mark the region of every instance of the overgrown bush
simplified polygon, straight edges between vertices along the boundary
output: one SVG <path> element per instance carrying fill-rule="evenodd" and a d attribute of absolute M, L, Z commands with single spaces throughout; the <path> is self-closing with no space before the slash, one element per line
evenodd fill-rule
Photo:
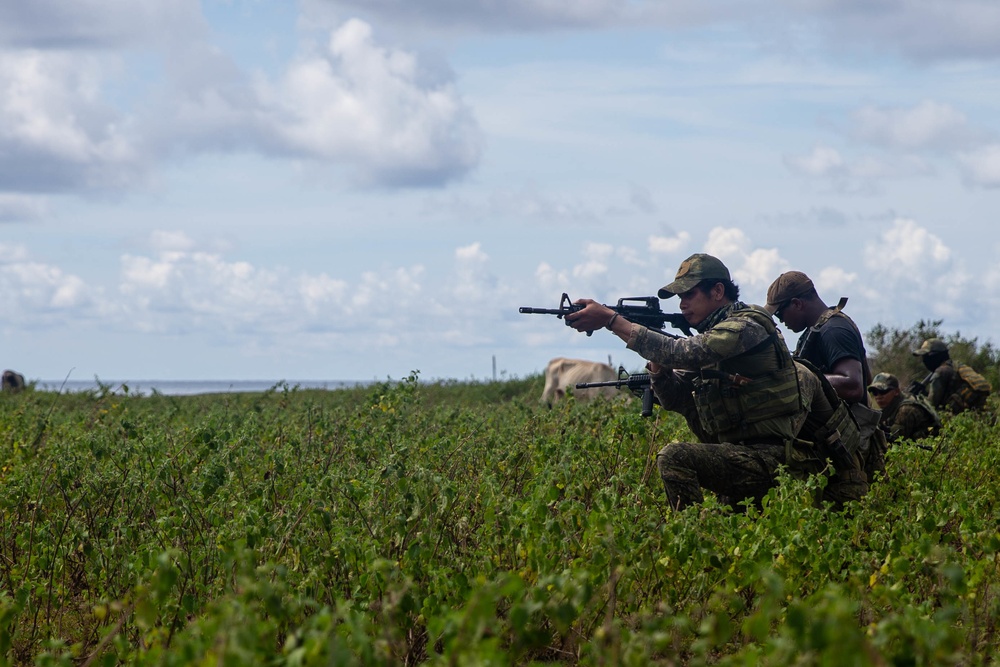
<path fill-rule="evenodd" d="M 736 515 L 709 496 L 705 504 L 672 514 L 666 506 L 653 455 L 667 440 L 692 437 L 675 415 L 641 419 L 636 401 L 539 406 L 540 377 L 505 384 L 419 383 L 416 373 L 402 381 L 336 391 L 303 391 L 283 385 L 261 394 L 138 397 L 102 391 L 78 396 L 34 391 L 0 400 L 0 664 L 262 665 L 539 664 L 595 665 L 760 664 L 990 664 L 997 659 L 999 512 L 995 495 L 1000 469 L 996 420 L 965 414 L 949 419 L 930 451 L 900 445 L 889 453 L 889 477 L 843 514 L 814 508 L 812 499 L 823 479 L 783 479 L 760 508 Z"/>
<path fill-rule="evenodd" d="M 985 376 L 995 389 L 1000 389 L 1000 351 L 989 340 L 981 344 L 977 338 L 966 339 L 959 333 L 944 333 L 941 328 L 942 320 L 927 321 L 921 320 L 906 330 L 876 325 L 865 336 L 871 365 L 873 373 L 888 372 L 897 376 L 904 387 L 912 380 L 923 380 L 928 372 L 919 358 L 912 354 L 927 338 L 941 338 L 949 347 L 951 359 L 968 364 Z"/>

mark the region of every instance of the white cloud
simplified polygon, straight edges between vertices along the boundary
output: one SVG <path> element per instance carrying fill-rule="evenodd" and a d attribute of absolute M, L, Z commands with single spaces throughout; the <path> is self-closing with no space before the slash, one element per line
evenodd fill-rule
<path fill-rule="evenodd" d="M 652 235 L 648 237 L 648 246 L 650 253 L 655 255 L 662 254 L 672 254 L 681 250 L 686 247 L 690 240 L 690 233 L 683 231 L 672 237 L 660 236 Z"/>
<path fill-rule="evenodd" d="M 982 296 L 968 293 L 973 278 L 943 240 L 911 219 L 897 218 L 878 238 L 867 243 L 864 252 L 864 263 L 872 286 L 877 288 L 879 293 L 877 299 L 884 313 L 890 313 L 897 321 L 904 314 L 921 313 L 920 317 L 961 318 L 967 313 L 979 308 Z M 892 295 L 891 299 L 886 299 L 885 294 Z"/>
<path fill-rule="evenodd" d="M 829 305 L 833 305 L 841 294 L 851 294 L 858 282 L 858 274 L 839 266 L 828 266 L 823 268 L 814 276 L 810 276 L 818 293 L 824 295 Z"/>
<path fill-rule="evenodd" d="M 19 245 L 0 244 L 0 309 L 4 314 L 4 327 L 23 326 L 30 329 L 67 321 L 80 322 L 112 311 L 113 306 L 104 300 L 100 291 L 89 286 L 78 276 L 66 273 L 58 267 L 32 260 L 26 248 Z"/>
<path fill-rule="evenodd" d="M 406 329 L 405 320 L 428 306 L 420 301 L 424 268 L 419 265 L 364 272 L 354 281 L 334 278 L 324 273 L 295 275 L 284 267 L 262 268 L 245 261 L 232 261 L 219 254 L 192 249 L 186 235 L 174 232 L 159 232 L 154 235 L 162 250 L 154 257 L 127 254 L 122 256 L 119 289 L 124 316 L 121 326 L 148 332 L 170 333 L 197 332 L 241 336 L 258 335 L 265 339 L 281 335 L 305 336 L 311 332 L 363 331 L 367 329 Z M 180 244 L 187 249 L 170 249 Z"/>
<path fill-rule="evenodd" d="M 964 180 L 969 184 L 986 188 L 1000 188 L 1000 144 L 993 144 L 974 150 L 961 153 L 956 157 L 963 171 Z"/>
<path fill-rule="evenodd" d="M 879 239 L 868 244 L 865 249 L 865 265 L 872 273 L 901 280 L 918 281 L 924 276 L 948 266 L 951 259 L 951 250 L 940 238 L 921 227 L 913 220 L 900 218 L 895 220 L 890 228 L 881 234 Z"/>
<path fill-rule="evenodd" d="M 720 259 L 725 263 L 729 260 L 743 259 L 751 249 L 751 242 L 747 235 L 740 229 L 734 228 L 715 227 L 710 230 L 705 245 L 705 252 Z"/>
<path fill-rule="evenodd" d="M 12 192 L 56 192 L 73 189 L 112 189 L 134 184 L 143 175 L 143 163 L 132 128 L 131 120 L 105 103 L 101 96 L 107 59 L 96 56 L 63 52 L 29 51 L 0 51 L 0 189 Z"/>
<path fill-rule="evenodd" d="M 744 296 L 750 299 L 750 292 L 762 293 L 766 288 L 788 266 L 787 261 L 782 258 L 777 248 L 756 248 L 751 240 L 741 229 L 717 227 L 710 230 L 705 246 L 705 252 L 718 258 L 726 264 L 734 281 L 742 287 Z"/>
<path fill-rule="evenodd" d="M 753 288 L 768 287 L 772 281 L 786 269 L 787 261 L 782 258 L 778 249 L 774 248 L 767 249 L 759 248 L 747 254 L 742 265 L 734 271 L 734 279 L 740 284 Z"/>
<path fill-rule="evenodd" d="M 481 243 L 476 242 L 466 246 L 457 248 L 455 252 L 456 264 L 456 279 L 454 283 L 453 292 L 456 298 L 468 301 L 481 301 L 488 298 L 497 289 L 498 281 L 488 270 L 489 256 L 482 250 Z"/>
<path fill-rule="evenodd" d="M 905 150 L 920 150 L 930 148 L 949 149 L 965 145 L 971 138 L 972 132 L 964 115 L 949 105 L 929 100 L 925 100 L 911 108 L 866 106 L 854 113 L 852 133 L 856 137 L 873 144 L 890 148 Z"/>
<path fill-rule="evenodd" d="M 150 245 L 153 250 L 160 253 L 174 251 L 189 251 L 194 249 L 195 245 L 194 241 L 183 231 L 173 231 L 155 230 L 150 235 Z"/>
<path fill-rule="evenodd" d="M 376 45 L 370 25 L 354 18 L 332 33 L 326 52 L 306 56 L 293 63 L 277 84 L 259 80 L 256 88 L 267 123 L 286 149 L 300 155 L 353 164 L 365 179 L 379 183 L 419 184 L 445 181 L 465 173 L 478 162 L 482 149 L 482 137 L 469 108 L 462 102 L 453 84 L 444 78 L 429 79 L 412 53 Z"/>
<path fill-rule="evenodd" d="M 0 265 L 20 263 L 26 261 L 28 257 L 28 253 L 26 247 L 22 245 L 13 245 L 0 243 Z"/>
<path fill-rule="evenodd" d="M 621 246 L 615 249 L 615 256 L 620 259 L 623 263 L 638 267 L 643 267 L 647 265 L 647 262 L 639 255 L 638 251 L 630 247 Z"/>
<path fill-rule="evenodd" d="M 809 154 L 797 156 L 785 156 L 784 161 L 787 167 L 794 172 L 807 176 L 818 177 L 835 176 L 841 174 L 845 169 L 845 161 L 836 149 L 826 146 L 816 146 Z"/>
<path fill-rule="evenodd" d="M 572 268 L 572 277 L 578 281 L 593 281 L 608 274 L 610 260 L 614 252 L 614 247 L 610 244 L 589 242 L 585 244 L 583 253 L 586 260 Z"/>
<path fill-rule="evenodd" d="M 792 173 L 815 179 L 821 179 L 829 182 L 833 190 L 843 194 L 862 194 L 869 195 L 875 193 L 883 180 L 928 175 L 933 173 L 933 167 L 920 156 L 907 154 L 874 156 L 864 155 L 852 160 L 846 159 L 837 149 L 825 146 L 818 146 L 806 155 L 784 155 L 783 162 Z"/>

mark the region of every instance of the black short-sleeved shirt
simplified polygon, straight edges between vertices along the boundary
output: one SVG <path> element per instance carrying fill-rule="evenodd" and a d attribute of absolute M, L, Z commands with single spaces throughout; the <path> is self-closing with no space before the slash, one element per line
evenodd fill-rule
<path fill-rule="evenodd" d="M 815 365 L 823 374 L 829 374 L 837 362 L 845 358 L 857 359 L 864 367 L 866 363 L 866 354 L 863 342 L 856 328 L 842 315 L 834 315 L 817 330 L 804 332 L 800 337 L 795 353 L 796 357 L 803 358 Z"/>

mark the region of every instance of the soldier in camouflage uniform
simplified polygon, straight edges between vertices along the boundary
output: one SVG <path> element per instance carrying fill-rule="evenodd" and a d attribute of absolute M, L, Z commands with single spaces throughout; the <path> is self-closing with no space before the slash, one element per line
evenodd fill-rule
<path fill-rule="evenodd" d="M 924 397 L 912 395 L 900 389 L 898 378 L 894 375 L 887 373 L 878 373 L 868 388 L 868 392 L 882 411 L 880 426 L 886 434 L 890 443 L 903 439 L 916 440 L 931 435 L 936 435 L 940 429 L 941 423 L 936 411 Z"/>
<path fill-rule="evenodd" d="M 918 390 L 925 391 L 929 402 L 937 409 L 947 409 L 955 414 L 968 410 L 979 410 L 983 408 L 991 391 L 989 382 L 967 365 L 952 361 L 947 344 L 938 338 L 932 338 L 924 341 L 920 347 L 912 353 L 920 357 L 922 362 L 931 374 L 921 383 L 917 383 Z"/>
<path fill-rule="evenodd" d="M 658 453 L 657 464 L 671 508 L 680 509 L 703 500 L 702 488 L 708 489 L 733 506 L 749 497 L 758 503 L 775 482 L 779 465 L 786 464 L 810 473 L 824 468 L 824 458 L 813 443 L 797 439 L 810 414 L 799 386 L 799 371 L 767 311 L 739 302 L 739 291 L 724 264 L 712 255 L 695 254 L 682 263 L 673 282 L 659 290 L 660 298 L 680 297 L 680 311 L 698 334 L 682 339 L 631 322 L 594 300 L 582 299 L 576 302 L 585 308 L 566 317 L 572 327 L 585 332 L 605 326 L 647 361 L 655 394 L 662 407 L 682 414 L 701 443 L 669 443 Z M 837 445 L 841 435 L 833 428 L 824 431 L 824 444 Z M 868 488 L 855 460 L 853 471 L 859 484 L 857 498 Z"/>

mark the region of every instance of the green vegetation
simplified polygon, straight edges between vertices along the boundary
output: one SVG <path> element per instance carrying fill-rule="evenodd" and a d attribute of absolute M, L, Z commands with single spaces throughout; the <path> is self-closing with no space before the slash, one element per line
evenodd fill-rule
<path fill-rule="evenodd" d="M 995 663 L 1000 600 L 998 565 L 1000 460 L 995 414 L 949 418 L 933 452 L 902 444 L 890 452 L 889 474 L 862 503 L 842 515 L 815 508 L 811 500 L 817 480 L 783 479 L 761 509 L 733 515 L 713 500 L 675 515 L 667 511 L 653 456 L 664 442 L 691 436 L 672 414 L 642 420 L 635 401 L 538 406 L 541 377 L 497 383 L 419 383 L 415 373 L 403 381 L 347 390 L 307 392 L 281 385 L 266 393 L 184 397 L 28 392 L 0 397 L 0 664 L 77 665 L 563 664 L 576 665 L 922 665 Z"/>
<path fill-rule="evenodd" d="M 921 380 L 928 374 L 919 357 L 913 356 L 912 351 L 920 347 L 921 343 L 928 338 L 941 338 L 949 347 L 950 358 L 969 365 L 985 376 L 995 389 L 1000 389 L 1000 351 L 988 341 L 982 344 L 975 338 L 970 339 L 963 337 L 960 333 L 946 334 L 941 330 L 942 320 L 929 321 L 921 320 L 907 330 L 895 329 L 876 324 L 866 335 L 869 355 L 873 373 L 888 372 L 897 376 L 903 388 L 913 380 Z"/>

